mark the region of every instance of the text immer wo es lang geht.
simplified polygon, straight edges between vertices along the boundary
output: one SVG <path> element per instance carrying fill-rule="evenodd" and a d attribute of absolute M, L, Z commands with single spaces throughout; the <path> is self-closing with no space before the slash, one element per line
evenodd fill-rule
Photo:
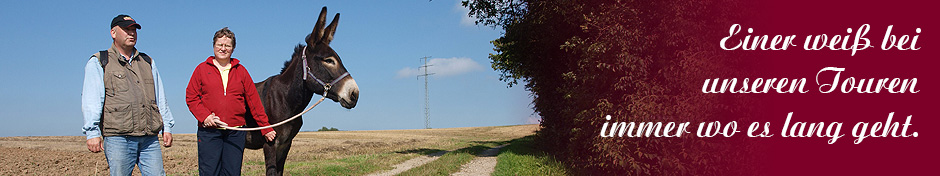
<path fill-rule="evenodd" d="M 637 138 L 642 137 L 680 137 L 684 134 L 691 133 L 688 129 L 691 122 L 610 122 L 612 116 L 608 115 L 604 118 L 608 121 L 604 123 L 600 132 L 600 137 L 606 138 L 619 137 Z M 851 136 L 855 137 L 854 144 L 860 144 L 865 138 L 874 137 L 918 137 L 918 133 L 910 130 L 912 115 L 907 116 L 903 124 L 893 120 L 895 112 L 890 112 L 885 122 L 857 122 L 851 130 Z M 780 134 L 783 138 L 798 137 L 829 137 L 828 144 L 833 144 L 848 133 L 842 131 L 843 122 L 819 122 L 815 123 L 790 121 L 794 112 L 789 112 L 786 121 L 782 126 Z M 731 121 L 725 124 L 717 121 L 699 123 L 696 134 L 697 137 L 731 137 L 740 132 L 736 121 Z M 770 122 L 751 122 L 746 133 L 748 137 L 773 137 Z"/>

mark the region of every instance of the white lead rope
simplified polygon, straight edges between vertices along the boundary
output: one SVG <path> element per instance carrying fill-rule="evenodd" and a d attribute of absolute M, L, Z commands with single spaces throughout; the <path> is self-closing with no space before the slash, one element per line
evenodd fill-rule
<path fill-rule="evenodd" d="M 215 123 L 219 125 L 219 127 L 224 128 L 229 130 L 246 131 L 253 131 L 271 128 L 284 124 L 297 118 L 306 113 L 323 101 L 326 97 L 327 96 L 324 96 L 314 104 L 306 109 L 302 112 L 288 119 L 275 124 L 270 125 L 262 127 L 246 128 L 230 127 L 226 124 L 218 119 L 212 119 L 216 122 Z"/>

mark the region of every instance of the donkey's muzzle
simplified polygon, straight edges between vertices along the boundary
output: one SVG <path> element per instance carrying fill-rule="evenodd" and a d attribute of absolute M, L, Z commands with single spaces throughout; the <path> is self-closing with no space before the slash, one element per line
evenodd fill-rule
<path fill-rule="evenodd" d="M 358 86 L 355 81 L 355 80 L 350 77 L 349 76 L 348 80 L 344 81 L 341 88 L 340 92 L 338 92 L 340 105 L 345 108 L 350 109 L 354 108 L 357 104 L 359 95 L 359 90 Z"/>

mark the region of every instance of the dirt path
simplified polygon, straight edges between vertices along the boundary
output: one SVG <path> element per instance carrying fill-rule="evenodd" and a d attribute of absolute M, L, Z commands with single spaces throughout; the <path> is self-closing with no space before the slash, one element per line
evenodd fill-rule
<path fill-rule="evenodd" d="M 473 160 L 466 164 L 462 166 L 461 170 L 456 173 L 450 175 L 454 176 L 466 176 L 487 175 L 491 175 L 495 171 L 495 167 L 497 163 L 497 155 L 500 149 L 504 147 L 509 144 L 505 144 L 492 148 L 486 150 Z"/>
<path fill-rule="evenodd" d="M 438 159 L 441 156 L 449 152 L 450 151 L 441 151 L 425 156 L 419 156 L 401 163 L 393 166 L 395 169 L 390 170 L 385 172 L 370 174 L 366 176 L 392 176 L 403 172 L 408 170 L 425 164 Z"/>

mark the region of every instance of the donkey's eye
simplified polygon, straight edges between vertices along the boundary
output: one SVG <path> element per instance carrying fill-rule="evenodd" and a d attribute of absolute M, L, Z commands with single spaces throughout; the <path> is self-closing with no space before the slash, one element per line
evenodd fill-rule
<path fill-rule="evenodd" d="M 328 58 L 323 61 L 330 64 L 334 64 L 335 61 L 333 59 L 329 58 Z"/>

